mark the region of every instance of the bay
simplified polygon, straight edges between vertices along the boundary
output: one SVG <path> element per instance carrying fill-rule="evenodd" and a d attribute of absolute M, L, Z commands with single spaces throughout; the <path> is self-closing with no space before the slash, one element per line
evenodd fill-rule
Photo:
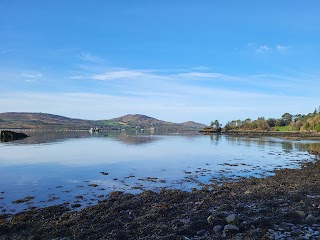
<path fill-rule="evenodd" d="M 223 135 L 177 134 L 148 134 L 137 132 L 109 132 L 94 134 L 87 132 L 29 132 L 30 137 L 20 141 L 0 143 L 0 210 L 4 213 L 13 213 L 36 207 L 44 207 L 59 204 L 65 204 L 74 208 L 79 208 L 97 203 L 101 199 L 106 198 L 111 191 L 123 191 L 137 193 L 143 190 L 149 190 L 158 191 L 163 188 L 173 188 L 189 191 L 193 188 L 200 188 L 209 183 L 216 182 L 231 181 L 241 177 L 264 177 L 274 174 L 273 170 L 281 168 L 297 168 L 301 162 L 317 160 L 316 156 L 308 153 L 311 149 L 320 149 L 320 141 L 293 141 L 267 137 L 256 138 L 240 137 L 234 137 Z"/>

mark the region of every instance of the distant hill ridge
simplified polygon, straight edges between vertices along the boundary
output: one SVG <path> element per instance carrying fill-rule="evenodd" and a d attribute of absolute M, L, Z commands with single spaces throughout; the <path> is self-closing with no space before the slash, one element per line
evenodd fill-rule
<path fill-rule="evenodd" d="M 141 114 L 130 114 L 120 117 L 107 120 L 87 120 L 70 118 L 53 114 L 43 113 L 15 112 L 9 112 L 5 113 L 0 113 L 0 128 L 3 129 L 21 128 L 34 129 L 88 129 L 92 127 L 97 127 L 105 129 L 122 129 L 137 128 L 150 129 L 150 128 L 161 131 L 173 131 L 198 130 L 206 126 L 205 125 L 190 121 L 183 123 L 173 123 L 160 120 Z"/>

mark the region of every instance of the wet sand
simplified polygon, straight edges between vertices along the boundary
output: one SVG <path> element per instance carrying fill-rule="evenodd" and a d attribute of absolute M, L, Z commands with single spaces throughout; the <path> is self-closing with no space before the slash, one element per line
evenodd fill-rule
<path fill-rule="evenodd" d="M 139 194 L 131 194 L 120 192 L 114 192 L 94 206 L 88 207 L 74 212 L 65 205 L 60 205 L 39 209 L 35 209 L 14 215 L 0 214 L 0 239 L 320 239 L 320 161 L 302 163 L 301 169 L 285 169 L 277 170 L 275 175 L 265 178 L 246 178 L 232 182 L 205 185 L 201 190 L 193 189 L 190 193 L 179 190 L 144 191 Z"/>

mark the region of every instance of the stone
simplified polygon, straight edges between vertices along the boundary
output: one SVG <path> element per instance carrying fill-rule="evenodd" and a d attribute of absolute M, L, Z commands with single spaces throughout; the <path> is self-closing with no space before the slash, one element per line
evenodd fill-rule
<path fill-rule="evenodd" d="M 224 229 L 225 232 L 235 232 L 239 231 L 239 229 L 236 225 L 230 224 L 229 224 L 225 226 Z"/>
<path fill-rule="evenodd" d="M 213 224 L 213 222 L 214 216 L 212 215 L 210 215 L 207 219 L 208 224 Z"/>
<path fill-rule="evenodd" d="M 217 210 L 218 211 L 225 211 L 230 209 L 231 208 L 228 204 L 224 204 L 220 206 Z"/>
<path fill-rule="evenodd" d="M 1 138 L 1 141 L 7 142 L 9 141 L 18 140 L 28 137 L 26 134 L 22 133 L 18 133 L 11 131 L 3 130 L 3 132 L 2 130 L 0 134 Z"/>
<path fill-rule="evenodd" d="M 228 224 L 237 225 L 239 224 L 239 219 L 237 214 L 231 214 L 227 216 L 226 219 L 226 220 Z"/>
<path fill-rule="evenodd" d="M 197 232 L 198 237 L 199 236 L 204 236 L 202 235 L 206 234 L 207 231 L 205 230 L 201 230 Z"/>
<path fill-rule="evenodd" d="M 221 232 L 223 228 L 221 225 L 216 225 L 213 227 L 213 231 L 216 233 Z"/>
<path fill-rule="evenodd" d="M 300 218 L 304 219 L 306 217 L 306 213 L 303 211 L 296 211 L 296 212 Z"/>
<path fill-rule="evenodd" d="M 310 224 L 314 224 L 316 222 L 316 218 L 311 214 L 309 214 L 305 219 L 306 223 Z"/>

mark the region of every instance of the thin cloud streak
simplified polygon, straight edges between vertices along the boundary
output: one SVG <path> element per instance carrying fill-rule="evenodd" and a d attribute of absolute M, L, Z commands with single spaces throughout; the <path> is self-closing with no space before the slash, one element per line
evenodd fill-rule
<path fill-rule="evenodd" d="M 95 80 L 113 80 L 127 78 L 145 77 L 150 75 L 147 74 L 141 71 L 133 70 L 121 70 L 123 71 L 118 71 L 108 72 L 100 74 L 96 74 L 89 77 Z"/>
<path fill-rule="evenodd" d="M 205 72 L 188 72 L 186 73 L 182 73 L 174 75 L 174 76 L 178 77 L 187 78 L 212 78 L 225 77 L 225 75 L 219 73 Z"/>
<path fill-rule="evenodd" d="M 277 44 L 274 46 L 268 45 L 266 44 L 260 45 L 252 42 L 247 45 L 247 46 L 256 53 L 259 54 L 265 54 L 275 52 L 275 53 L 279 53 L 283 54 L 288 52 L 291 47 L 292 46 L 289 46 L 281 44 Z"/>
<path fill-rule="evenodd" d="M 80 56 L 80 59 L 87 62 L 96 63 L 100 63 L 102 62 L 102 58 L 101 58 L 98 56 L 92 54 L 88 52 L 81 52 L 79 58 Z"/>
<path fill-rule="evenodd" d="M 24 72 L 20 74 L 22 77 L 29 78 L 38 78 L 43 76 L 43 74 L 41 73 L 30 73 Z"/>

